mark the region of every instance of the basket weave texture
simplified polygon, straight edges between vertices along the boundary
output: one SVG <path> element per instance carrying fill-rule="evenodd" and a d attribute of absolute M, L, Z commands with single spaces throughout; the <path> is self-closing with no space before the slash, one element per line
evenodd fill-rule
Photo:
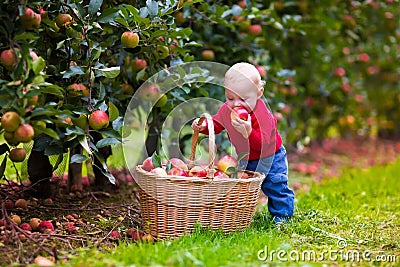
<path fill-rule="evenodd" d="M 211 116 L 207 114 L 203 114 L 199 122 L 200 125 L 206 118 L 209 129 L 209 157 L 208 174 L 206 178 L 175 176 L 162 176 L 143 170 L 141 165 L 136 166 L 144 231 L 159 239 L 178 237 L 191 232 L 197 223 L 216 230 L 221 229 L 226 233 L 246 228 L 250 223 L 254 214 L 260 193 L 261 184 L 265 176 L 259 173 L 246 171 L 250 177 L 245 179 L 229 178 L 214 178 L 215 140 Z M 192 166 L 197 142 L 198 132 L 194 131 L 192 143 L 192 152 L 190 157 Z"/>

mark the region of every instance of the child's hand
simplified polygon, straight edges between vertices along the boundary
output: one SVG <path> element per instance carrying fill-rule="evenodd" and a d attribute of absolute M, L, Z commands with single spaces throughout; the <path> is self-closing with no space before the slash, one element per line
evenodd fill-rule
<path fill-rule="evenodd" d="M 236 119 L 231 120 L 232 124 L 232 125 L 235 129 L 237 131 L 242 134 L 243 137 L 247 139 L 249 136 L 252 130 L 251 121 L 251 117 L 249 114 L 248 117 L 247 121 L 245 120 L 243 120 L 237 117 Z"/>
<path fill-rule="evenodd" d="M 200 132 L 205 130 L 207 126 L 206 123 L 206 121 L 203 121 L 201 125 L 198 125 L 199 118 L 198 118 L 194 120 L 191 126 L 191 127 L 194 131 L 198 131 Z"/>

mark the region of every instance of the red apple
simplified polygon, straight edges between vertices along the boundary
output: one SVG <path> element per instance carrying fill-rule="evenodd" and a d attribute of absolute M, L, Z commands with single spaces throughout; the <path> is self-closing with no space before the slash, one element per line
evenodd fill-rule
<path fill-rule="evenodd" d="M 146 60 L 142 59 L 138 59 L 140 58 L 136 59 L 132 62 L 132 68 L 134 71 L 138 71 L 143 69 L 147 67 L 147 63 Z"/>
<path fill-rule="evenodd" d="M 206 61 L 211 61 L 215 59 L 215 54 L 213 50 L 207 49 L 208 50 L 203 50 L 201 54 L 201 58 Z"/>
<path fill-rule="evenodd" d="M 1 52 L 0 59 L 1 64 L 5 66 L 6 69 L 10 70 L 14 69 L 14 68 L 18 61 L 18 59 L 13 49 L 8 49 Z"/>
<path fill-rule="evenodd" d="M 42 233 L 46 233 L 54 231 L 54 227 L 52 223 L 49 221 L 43 221 L 39 223 L 37 230 Z"/>
<path fill-rule="evenodd" d="M 218 170 L 214 173 L 214 177 L 217 178 L 229 178 L 229 176 L 223 172 L 219 170 Z"/>
<path fill-rule="evenodd" d="M 34 135 L 34 131 L 33 127 L 29 124 L 21 124 L 15 132 L 15 136 L 16 140 L 23 143 L 27 143 L 31 141 L 33 139 Z"/>
<path fill-rule="evenodd" d="M 26 8 L 24 14 L 20 16 L 20 20 L 23 27 L 27 30 L 32 30 L 39 27 L 41 22 L 41 18 L 40 14 L 35 13 L 32 9 L 28 8 Z"/>
<path fill-rule="evenodd" d="M 152 85 L 148 85 L 143 88 L 140 89 L 140 95 L 143 100 L 150 101 L 155 101 L 159 98 L 160 94 L 160 87 L 156 84 L 150 84 Z"/>
<path fill-rule="evenodd" d="M 240 107 L 235 107 L 232 109 L 231 116 L 231 120 L 235 120 L 239 118 L 239 119 L 247 121 L 248 119 L 249 114 L 245 108 L 238 106 Z"/>
<path fill-rule="evenodd" d="M 155 167 L 152 160 L 152 157 L 149 157 L 145 159 L 142 164 L 142 168 L 146 171 L 150 171 L 154 169 Z"/>
<path fill-rule="evenodd" d="M 197 165 L 193 167 L 189 170 L 188 176 L 189 174 L 189 177 L 206 177 L 207 175 L 207 171 L 205 167 L 203 166 L 199 166 Z"/>
<path fill-rule="evenodd" d="M 248 28 L 248 32 L 250 35 L 257 36 L 261 34 L 262 33 L 262 29 L 261 25 L 257 24 L 253 24 L 255 25 L 250 25 Z"/>
<path fill-rule="evenodd" d="M 56 17 L 55 21 L 57 25 L 57 26 L 61 28 L 66 26 L 70 23 L 72 22 L 73 18 L 68 14 L 60 14 Z"/>
<path fill-rule="evenodd" d="M 185 171 L 188 171 L 188 167 L 184 161 L 178 158 L 172 158 L 167 161 L 170 162 L 173 166 L 174 167 L 182 169 Z"/>
<path fill-rule="evenodd" d="M 25 160 L 26 156 L 26 152 L 24 148 L 14 148 L 10 150 L 9 157 L 11 161 L 16 162 L 21 162 Z"/>
<path fill-rule="evenodd" d="M 92 113 L 89 118 L 89 125 L 92 129 L 97 130 L 101 130 L 99 129 L 106 128 L 109 124 L 109 118 L 106 112 L 105 112 L 101 110 L 97 110 L 93 112 Z"/>
<path fill-rule="evenodd" d="M 115 239 L 121 239 L 121 235 L 120 234 L 117 230 L 113 230 L 110 234 L 110 238 Z"/>
<path fill-rule="evenodd" d="M 135 240 L 139 241 L 143 238 L 144 234 L 143 232 L 135 228 L 129 228 L 127 232 L 127 236 Z"/>
<path fill-rule="evenodd" d="M 168 172 L 167 174 L 173 176 L 183 176 L 187 177 L 188 175 L 187 171 L 184 170 L 180 168 L 174 167 L 172 167 Z"/>
<path fill-rule="evenodd" d="M 237 166 L 237 160 L 231 156 L 227 154 L 220 158 L 217 163 L 217 168 L 223 172 L 229 175 L 233 172 L 229 169 L 232 168 L 236 168 Z"/>
<path fill-rule="evenodd" d="M 361 53 L 358 57 L 359 61 L 364 62 L 368 62 L 370 59 L 369 55 L 366 53 Z"/>
<path fill-rule="evenodd" d="M 129 31 L 125 31 L 121 36 L 121 44 L 126 48 L 134 48 L 138 45 L 139 41 L 139 35 L 136 33 L 131 32 Z"/>
<path fill-rule="evenodd" d="M 21 121 L 20 117 L 19 117 L 18 113 L 17 113 L 13 111 L 9 111 L 5 113 L 4 113 L 2 117 L 1 118 L 1 124 L 3 129 L 8 132 L 13 132 L 17 130 L 20 125 Z"/>
<path fill-rule="evenodd" d="M 340 77 L 341 77 L 345 76 L 346 72 L 344 68 L 338 67 L 340 68 L 336 68 L 334 72 L 335 76 Z"/>
<path fill-rule="evenodd" d="M 32 231 L 32 227 L 27 223 L 22 223 L 20 226 L 23 230 L 31 232 Z"/>

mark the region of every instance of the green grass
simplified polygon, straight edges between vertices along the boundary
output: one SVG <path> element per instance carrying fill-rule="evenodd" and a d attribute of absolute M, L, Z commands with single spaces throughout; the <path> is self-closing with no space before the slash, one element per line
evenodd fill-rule
<path fill-rule="evenodd" d="M 224 235 L 219 232 L 208 231 L 199 229 L 194 234 L 171 241 L 162 241 L 151 244 L 136 244 L 129 242 L 121 242 L 116 248 L 105 251 L 94 248 L 84 250 L 61 266 L 273 266 L 280 265 L 297 266 L 310 265 L 321 266 L 322 262 L 330 265 L 336 262 L 341 266 L 398 266 L 400 262 L 400 201 L 398 172 L 400 174 L 400 160 L 394 165 L 373 167 L 367 170 L 346 170 L 341 178 L 326 179 L 323 184 L 313 184 L 310 191 L 297 195 L 296 214 L 292 221 L 286 224 L 278 230 L 265 210 L 257 213 L 251 226 L 244 231 Z M 260 257 L 267 258 L 260 260 L 257 255 L 261 251 Z M 387 262 L 377 262 L 378 258 Z M 268 257 L 265 257 L 266 248 Z"/>

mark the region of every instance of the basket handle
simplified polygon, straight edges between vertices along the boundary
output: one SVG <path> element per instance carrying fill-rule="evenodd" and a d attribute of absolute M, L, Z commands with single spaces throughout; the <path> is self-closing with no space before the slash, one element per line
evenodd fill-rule
<path fill-rule="evenodd" d="M 203 113 L 200 117 L 200 118 L 198 122 L 199 127 L 206 119 L 209 133 L 209 163 L 207 173 L 207 178 L 214 178 L 214 174 L 215 170 L 214 168 L 214 164 L 216 153 L 215 135 L 214 130 L 214 126 L 212 118 L 208 113 Z M 192 143 L 189 166 L 193 166 L 194 165 L 194 161 L 197 144 L 199 132 L 198 130 L 195 130 L 192 139 Z"/>

